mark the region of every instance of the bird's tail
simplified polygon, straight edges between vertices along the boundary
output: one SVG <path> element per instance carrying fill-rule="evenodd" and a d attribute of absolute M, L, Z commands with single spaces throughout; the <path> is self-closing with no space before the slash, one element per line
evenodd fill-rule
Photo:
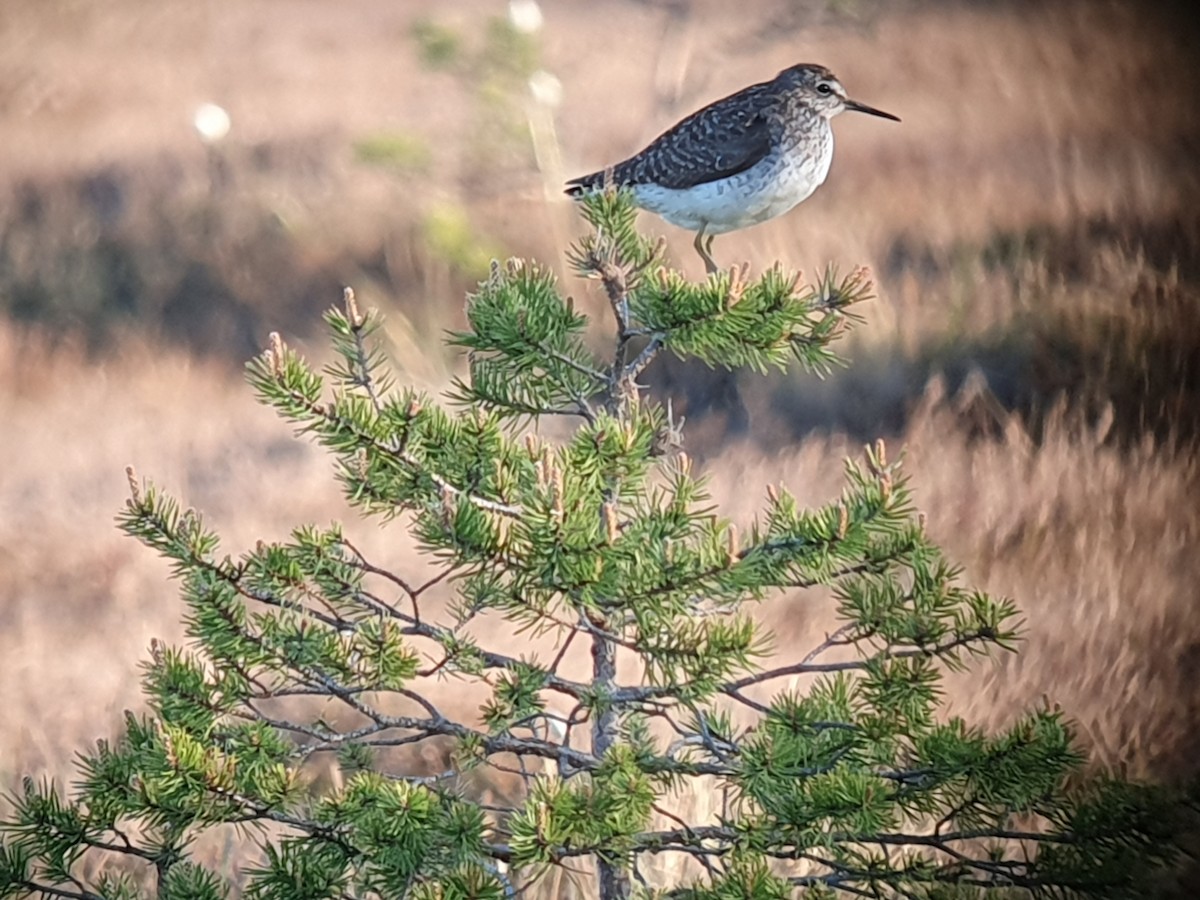
<path fill-rule="evenodd" d="M 619 185 L 614 176 L 612 167 L 569 180 L 566 187 L 565 192 L 569 196 L 577 198 L 593 191 L 606 189 L 611 186 Z"/>

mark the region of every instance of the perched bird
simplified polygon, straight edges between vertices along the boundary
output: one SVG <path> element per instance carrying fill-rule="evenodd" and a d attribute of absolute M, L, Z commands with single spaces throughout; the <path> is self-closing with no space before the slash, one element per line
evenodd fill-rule
<path fill-rule="evenodd" d="M 898 121 L 898 117 L 848 98 L 845 89 L 829 70 L 819 65 L 801 64 L 782 70 L 773 80 L 755 84 L 700 109 L 662 134 L 636 155 L 603 170 L 571 180 L 566 192 L 575 197 L 610 185 L 631 188 L 637 205 L 657 214 L 673 224 L 697 232 L 694 245 L 710 274 L 718 269 L 711 255 L 712 236 L 757 224 L 783 214 L 811 195 L 827 176 L 833 155 L 833 134 L 829 120 L 847 109 Z"/>

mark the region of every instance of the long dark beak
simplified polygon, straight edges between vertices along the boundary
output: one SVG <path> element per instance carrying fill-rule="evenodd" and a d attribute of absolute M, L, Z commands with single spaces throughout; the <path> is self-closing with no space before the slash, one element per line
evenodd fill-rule
<path fill-rule="evenodd" d="M 900 122 L 899 117 L 856 101 L 847 99 L 844 102 L 846 109 L 864 113 L 895 121 Z"/>

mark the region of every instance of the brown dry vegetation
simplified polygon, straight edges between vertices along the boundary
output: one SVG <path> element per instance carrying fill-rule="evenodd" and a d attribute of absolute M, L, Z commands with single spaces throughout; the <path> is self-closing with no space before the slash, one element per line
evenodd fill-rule
<path fill-rule="evenodd" d="M 8 0 L 0 11 L 0 583 L 0 674 L 7 710 L 0 732 L 0 788 L 28 772 L 65 776 L 74 750 L 116 729 L 121 709 L 140 705 L 137 664 L 152 637 L 177 639 L 179 610 L 164 566 L 110 525 L 124 497 L 126 462 L 201 510 L 233 552 L 304 522 L 347 518 L 323 458 L 253 403 L 235 368 L 275 327 L 303 346 L 345 282 L 389 315 L 388 338 L 403 377 L 436 389 L 456 363 L 435 348 L 441 329 L 456 324 L 476 265 L 492 248 L 557 264 L 578 223 L 557 190 L 563 176 L 619 159 L 695 106 L 801 59 L 827 63 L 861 99 L 903 116 L 901 127 L 850 115 L 837 122 L 839 152 L 829 184 L 789 217 L 717 241 L 718 259 L 818 269 L 826 261 L 872 264 L 881 293 L 848 348 L 853 367 L 822 384 L 796 377 L 726 379 L 664 363 L 656 385 L 689 406 L 690 439 L 731 519 L 749 521 L 768 482 L 781 481 L 814 503 L 837 492 L 841 460 L 860 440 L 884 433 L 906 456 L 930 528 L 975 585 L 1017 599 L 1029 625 L 1022 654 L 984 663 L 949 686 L 953 711 L 995 725 L 1045 695 L 1069 710 L 1098 762 L 1135 775 L 1181 780 L 1196 775 L 1200 497 L 1200 128 L 1193 94 L 1200 77 L 1193 23 L 1175 5 L 1126 2 L 837 4 L 769 2 L 646 3 L 629 0 L 547 3 L 539 62 L 563 81 L 563 102 L 552 116 L 509 96 L 517 134 L 494 144 L 482 127 L 497 116 L 471 72 L 422 66 L 410 30 L 422 18 L 453 28 L 473 53 L 501 2 L 327 4 L 317 0 L 64 3 Z M 785 651 L 813 644 L 831 620 L 818 598 L 796 596 L 763 609 Z M 207 99 L 227 106 L 235 124 L 228 140 L 210 152 L 190 132 L 190 110 Z M 401 531 L 352 520 L 346 529 L 401 569 L 417 565 Z M 684 269 L 699 274 L 687 235 L 649 218 Z M 371 138 L 397 149 L 391 169 L 362 162 L 352 148 Z M 530 122 L 541 144 L 536 166 L 523 142 Z M 572 284 L 581 304 L 600 310 L 588 286 Z"/>

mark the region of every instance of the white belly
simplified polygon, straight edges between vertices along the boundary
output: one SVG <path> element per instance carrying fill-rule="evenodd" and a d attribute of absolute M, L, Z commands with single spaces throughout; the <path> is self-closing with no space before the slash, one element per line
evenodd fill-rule
<path fill-rule="evenodd" d="M 828 132 L 826 144 L 816 153 L 802 155 L 794 153 L 783 156 L 770 156 L 749 169 L 734 176 L 684 189 L 674 189 L 651 185 L 638 185 L 633 189 L 638 206 L 657 214 L 673 224 L 694 231 L 705 227 L 708 234 L 718 234 L 760 223 L 783 214 L 810 196 L 826 180 L 832 157 L 832 133 Z"/>

